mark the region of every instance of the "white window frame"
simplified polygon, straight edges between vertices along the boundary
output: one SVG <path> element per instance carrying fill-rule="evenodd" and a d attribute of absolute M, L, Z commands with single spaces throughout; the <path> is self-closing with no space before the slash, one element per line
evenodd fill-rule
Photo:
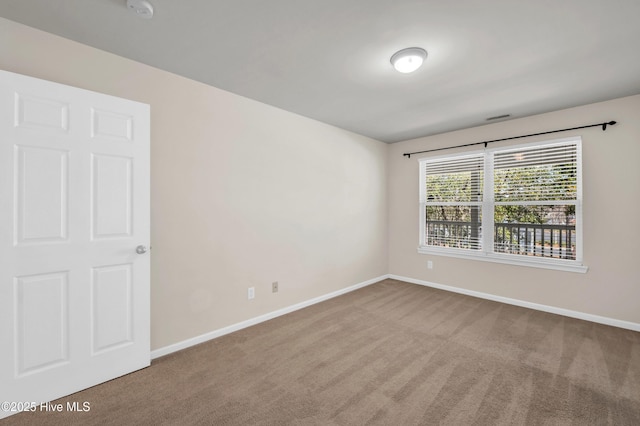
<path fill-rule="evenodd" d="M 441 156 L 419 158 L 419 240 L 418 253 L 422 254 L 443 256 L 484 261 L 539 268 L 585 273 L 589 268 L 583 264 L 583 220 L 582 197 L 582 145 L 581 136 L 494 148 Z M 577 182 L 575 208 L 576 256 L 575 260 L 527 256 L 494 252 L 493 232 L 482 232 L 482 250 L 475 250 L 430 246 L 425 244 L 426 228 L 426 201 L 425 168 L 427 163 L 439 160 L 449 159 L 481 154 L 484 154 L 484 180 L 482 210 L 482 229 L 493 229 L 494 225 L 494 195 L 493 186 L 494 176 L 493 159 L 495 153 L 505 151 L 565 144 L 576 144 Z M 486 226 L 491 223 L 491 228 Z"/>

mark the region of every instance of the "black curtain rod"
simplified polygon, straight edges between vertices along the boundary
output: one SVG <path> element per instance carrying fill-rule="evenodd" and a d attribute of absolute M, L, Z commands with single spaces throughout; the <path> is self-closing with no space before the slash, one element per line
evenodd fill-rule
<path fill-rule="evenodd" d="M 439 148 L 427 150 L 408 153 L 404 153 L 403 156 L 409 157 L 410 159 L 411 155 L 425 153 L 433 152 L 457 148 L 479 145 L 484 144 L 486 148 L 489 143 L 497 142 L 528 137 L 543 135 L 561 132 L 576 130 L 581 129 L 601 126 L 603 131 L 605 131 L 608 125 L 612 126 L 616 124 L 616 121 L 610 121 L 606 122 L 588 125 L 570 128 L 555 130 L 544 132 L 525 135 L 504 138 L 480 142 L 471 143 L 448 147 Z"/>

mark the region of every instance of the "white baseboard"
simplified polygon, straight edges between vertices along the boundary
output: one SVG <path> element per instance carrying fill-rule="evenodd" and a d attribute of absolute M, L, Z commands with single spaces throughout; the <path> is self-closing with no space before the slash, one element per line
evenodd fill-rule
<path fill-rule="evenodd" d="M 529 302 L 451 286 L 439 284 L 412 278 L 391 274 L 386 274 L 333 292 L 296 304 L 213 331 L 161 348 L 151 351 L 152 360 L 169 354 L 257 324 L 324 301 L 370 285 L 388 278 L 480 298 L 565 316 L 607 325 L 640 332 L 640 324 L 556 307 Z"/>
<path fill-rule="evenodd" d="M 545 305 L 490 294 L 451 286 L 439 284 L 412 278 L 389 274 L 387 277 L 392 279 L 439 289 L 489 300 L 551 313 L 607 325 L 636 331 L 640 331 L 640 324 L 581 312 Z"/>
<path fill-rule="evenodd" d="M 151 360 L 155 359 L 169 354 L 210 340 L 260 323 L 327 300 L 370 285 L 390 277 L 387 275 L 383 275 L 333 292 L 302 302 L 256 317 L 191 338 L 168 346 L 151 351 Z"/>

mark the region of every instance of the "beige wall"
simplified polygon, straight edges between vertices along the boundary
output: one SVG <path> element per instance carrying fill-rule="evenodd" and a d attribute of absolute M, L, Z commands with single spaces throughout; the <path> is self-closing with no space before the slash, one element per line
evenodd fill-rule
<path fill-rule="evenodd" d="M 269 106 L 0 18 L 0 68 L 6 70 L 151 104 L 152 228 L 152 349 L 156 349 L 386 274 L 387 270 L 387 199 L 387 145 L 382 143 Z M 256 300 L 247 301 L 247 287 L 256 287 Z M 278 295 L 270 292 L 272 280 L 281 283 Z"/>
<path fill-rule="evenodd" d="M 389 273 L 397 275 L 580 312 L 640 324 L 640 283 L 639 260 L 640 226 L 638 219 L 640 203 L 640 95 L 605 102 L 393 144 L 389 151 Z M 403 153 L 590 124 L 617 119 L 618 124 L 603 131 L 597 128 L 500 143 L 504 145 L 581 135 L 583 143 L 584 262 L 590 268 L 586 274 L 538 269 L 477 261 L 418 254 L 418 160 L 421 156 L 403 157 Z M 429 258 L 434 261 L 434 270 L 426 269 Z M 458 149 L 447 152 L 462 152 Z"/>

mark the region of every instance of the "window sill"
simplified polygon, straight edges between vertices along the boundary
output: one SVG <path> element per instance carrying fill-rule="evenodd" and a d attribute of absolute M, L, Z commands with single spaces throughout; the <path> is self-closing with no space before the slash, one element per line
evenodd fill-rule
<path fill-rule="evenodd" d="M 473 253 L 465 252 L 461 250 L 425 247 L 418 247 L 417 251 L 421 254 L 426 254 L 490 262 L 537 268 L 548 269 L 580 273 L 587 273 L 588 267 L 577 262 L 564 260 L 545 258 L 534 258 L 517 255 L 509 255 L 483 252 Z"/>

